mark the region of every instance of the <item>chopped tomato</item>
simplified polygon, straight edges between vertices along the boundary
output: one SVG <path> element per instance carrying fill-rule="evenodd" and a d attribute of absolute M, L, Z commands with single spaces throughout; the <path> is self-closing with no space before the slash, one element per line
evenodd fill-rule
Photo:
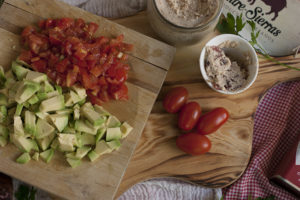
<path fill-rule="evenodd" d="M 32 51 L 25 51 L 23 50 L 18 58 L 18 59 L 23 61 L 27 63 L 28 64 L 30 64 L 30 62 L 33 56 L 31 52 Z"/>
<path fill-rule="evenodd" d="M 55 66 L 57 71 L 61 73 L 62 73 L 66 71 L 68 66 L 70 63 L 70 61 L 66 58 L 64 59 L 58 63 L 55 65 L 57 66 Z"/>
<path fill-rule="evenodd" d="M 48 63 L 44 60 L 40 59 L 31 63 L 31 67 L 35 70 L 39 72 L 45 72 L 47 64 Z"/>
<path fill-rule="evenodd" d="M 113 99 L 118 100 L 128 100 L 128 89 L 126 85 L 124 84 L 123 84 L 119 86 L 112 86 L 112 84 L 109 91 L 113 98 Z"/>
<path fill-rule="evenodd" d="M 96 24 L 91 22 L 91 23 L 88 24 L 87 30 L 91 36 L 92 35 L 97 31 L 97 30 L 99 26 Z"/>

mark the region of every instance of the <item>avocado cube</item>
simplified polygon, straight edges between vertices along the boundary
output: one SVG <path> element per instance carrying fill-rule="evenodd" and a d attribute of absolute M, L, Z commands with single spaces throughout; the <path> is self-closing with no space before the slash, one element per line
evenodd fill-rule
<path fill-rule="evenodd" d="M 11 66 L 12 70 L 16 76 L 18 80 L 23 80 L 23 79 L 30 71 L 29 69 L 25 68 L 19 64 L 17 62 L 13 61 Z"/>
<path fill-rule="evenodd" d="M 106 122 L 107 127 L 110 128 L 119 127 L 121 124 L 119 120 L 114 116 L 109 116 L 109 117 Z"/>
<path fill-rule="evenodd" d="M 58 139 L 59 145 L 59 149 L 62 151 L 74 151 L 74 146 L 77 144 L 77 140 L 76 135 L 72 134 L 59 134 Z"/>
<path fill-rule="evenodd" d="M 64 109 L 65 105 L 64 104 L 64 96 L 62 95 L 57 95 L 59 96 L 55 96 L 46 100 L 42 101 L 40 105 L 40 111 L 44 112 L 48 112 L 60 110 Z"/>
<path fill-rule="evenodd" d="M 38 161 L 39 159 L 39 153 L 37 152 L 36 151 L 32 157 L 33 160 Z"/>
<path fill-rule="evenodd" d="M 106 132 L 106 141 L 117 140 L 118 140 L 122 138 L 122 134 L 121 132 L 120 127 L 117 127 L 113 128 L 108 128 Z"/>
<path fill-rule="evenodd" d="M 77 155 L 75 155 L 77 159 L 81 159 L 88 154 L 88 153 L 91 149 L 91 147 L 85 146 L 82 147 L 77 149 L 76 154 Z"/>
<path fill-rule="evenodd" d="M 49 147 L 55 136 L 55 133 L 51 133 L 50 135 L 41 139 L 37 139 L 37 141 L 39 145 L 40 148 L 44 151 L 49 148 Z"/>
<path fill-rule="evenodd" d="M 22 120 L 20 116 L 15 116 L 14 119 L 14 134 L 15 134 L 19 135 L 24 136 L 25 132 L 24 134 L 24 129 Z"/>
<path fill-rule="evenodd" d="M 36 127 L 37 127 L 37 132 L 36 137 L 37 139 L 41 139 L 46 137 L 53 133 L 54 131 L 55 133 L 55 128 L 49 124 L 46 120 L 40 119 L 38 119 Z"/>
<path fill-rule="evenodd" d="M 4 123 L 7 119 L 7 115 L 8 115 L 6 106 L 0 106 L 0 123 Z"/>
<path fill-rule="evenodd" d="M 77 103 L 80 107 L 81 106 L 85 104 L 86 102 L 86 98 L 83 99 Z"/>
<path fill-rule="evenodd" d="M 9 135 L 9 129 L 3 125 L 1 123 L 0 125 L 0 136 L 1 136 L 7 139 Z"/>
<path fill-rule="evenodd" d="M 28 154 L 30 153 L 24 153 L 16 159 L 16 162 L 21 164 L 25 164 L 29 162 L 31 159 L 30 155 Z"/>
<path fill-rule="evenodd" d="M 2 93 L 0 93 L 0 106 L 7 106 L 8 102 L 8 99 L 6 95 Z"/>
<path fill-rule="evenodd" d="M 108 116 L 112 115 L 110 113 L 101 106 L 97 105 L 94 105 L 94 110 L 100 114 L 108 117 Z"/>
<path fill-rule="evenodd" d="M 62 94 L 62 87 L 58 85 L 55 85 L 55 89 L 60 93 L 58 94 Z"/>
<path fill-rule="evenodd" d="M 79 137 L 81 141 L 81 145 L 94 145 L 96 144 L 95 137 L 96 136 L 86 133 L 82 133 L 84 134 L 80 135 L 80 137 Z"/>
<path fill-rule="evenodd" d="M 94 151 L 90 151 L 88 154 L 88 156 L 91 162 L 93 162 L 101 155 L 98 154 Z"/>
<path fill-rule="evenodd" d="M 63 130 L 64 133 L 69 133 L 76 134 L 76 130 L 75 129 L 68 126 L 64 128 L 66 129 Z"/>
<path fill-rule="evenodd" d="M 38 97 L 39 101 L 42 101 L 48 98 L 47 95 L 47 93 L 45 92 L 39 92 L 35 95 Z"/>
<path fill-rule="evenodd" d="M 62 132 L 68 124 L 68 114 L 53 114 L 48 116 L 50 117 L 50 118 L 53 124 L 55 125 L 59 132 Z"/>
<path fill-rule="evenodd" d="M 82 115 L 88 119 L 93 126 L 98 126 L 102 125 L 105 121 L 106 117 L 101 115 L 97 112 L 93 110 L 95 109 L 91 109 L 85 106 L 84 105 L 81 109 L 81 111 Z"/>
<path fill-rule="evenodd" d="M 79 120 L 80 116 L 80 107 L 77 103 L 74 107 L 73 105 L 73 116 L 74 120 Z"/>
<path fill-rule="evenodd" d="M 54 97 L 60 95 L 58 91 L 54 91 L 46 93 L 47 99 L 52 98 L 50 97 Z"/>
<path fill-rule="evenodd" d="M 57 149 L 59 145 L 58 138 L 59 137 L 56 137 L 51 144 L 51 148 L 55 150 Z"/>
<path fill-rule="evenodd" d="M 28 67 L 26 68 L 31 68 L 31 66 L 29 64 L 22 60 L 18 57 L 17 56 L 16 62 L 21 65 L 24 66 Z"/>
<path fill-rule="evenodd" d="M 37 83 L 41 83 L 42 82 L 47 81 L 47 76 L 46 74 L 34 71 L 29 71 L 26 76 L 25 80 L 32 81 Z"/>
<path fill-rule="evenodd" d="M 65 106 L 68 107 L 74 106 L 72 105 L 74 104 L 72 99 L 70 93 L 66 93 L 65 95 L 64 93 L 65 102 Z"/>
<path fill-rule="evenodd" d="M 28 139 L 24 136 L 19 135 L 15 134 L 10 134 L 10 138 L 12 142 L 13 143 L 21 150 L 25 152 L 30 152 L 33 147 L 33 144 L 31 139 Z"/>
<path fill-rule="evenodd" d="M 83 99 L 80 99 L 80 98 L 75 92 L 71 90 L 70 93 L 71 98 L 73 103 L 75 104 L 81 101 Z"/>
<path fill-rule="evenodd" d="M 32 150 L 38 152 L 39 152 L 39 147 L 36 141 L 34 140 L 30 140 L 32 144 Z"/>
<path fill-rule="evenodd" d="M 39 99 L 37 95 L 33 95 L 28 101 L 28 103 L 32 105 L 38 103 L 40 99 Z"/>
<path fill-rule="evenodd" d="M 126 122 L 124 122 L 120 127 L 122 134 L 122 138 L 123 138 L 127 137 L 130 132 L 131 132 L 133 128 Z"/>
<path fill-rule="evenodd" d="M 68 158 L 74 159 L 78 159 L 76 156 L 76 152 L 67 152 L 69 153 L 65 153 L 65 157 Z"/>
<path fill-rule="evenodd" d="M 54 153 L 54 150 L 52 149 L 50 149 L 45 151 L 41 153 L 40 152 L 40 156 L 43 161 L 47 163 L 49 163 L 53 157 Z"/>
<path fill-rule="evenodd" d="M 6 80 L 3 67 L 1 65 L 0 68 L 0 87 L 3 87 L 5 84 Z"/>
<path fill-rule="evenodd" d="M 96 142 L 100 141 L 103 137 L 106 132 L 106 128 L 102 128 L 98 129 L 98 130 L 95 138 Z"/>
<path fill-rule="evenodd" d="M 89 126 L 87 123 L 81 120 L 77 120 L 75 123 L 75 130 L 79 131 L 80 132 L 84 132 L 89 134 L 96 135 L 97 131 L 97 128 Z"/>
<path fill-rule="evenodd" d="M 74 112 L 73 111 L 72 109 L 64 109 L 62 110 L 56 111 L 57 114 L 66 114 L 68 115 Z"/>
<path fill-rule="evenodd" d="M 40 112 L 41 111 L 35 113 L 35 115 L 39 118 L 47 121 L 47 119 L 49 116 L 49 114 L 48 113 Z"/>
<path fill-rule="evenodd" d="M 16 109 L 15 116 L 20 116 L 24 106 L 23 104 L 18 104 Z"/>
<path fill-rule="evenodd" d="M 97 154 L 102 155 L 108 153 L 110 153 L 112 150 L 104 140 L 99 140 L 101 141 L 97 142 L 96 147 L 94 150 Z"/>
<path fill-rule="evenodd" d="M 119 140 L 114 140 L 107 142 L 107 144 L 112 150 L 116 150 L 120 148 L 121 144 Z"/>
<path fill-rule="evenodd" d="M 29 133 L 34 136 L 36 135 L 36 130 L 37 132 L 36 125 L 36 118 L 35 114 L 29 111 L 25 111 L 25 130 L 28 134 Z"/>
<path fill-rule="evenodd" d="M 50 81 L 44 81 L 42 84 L 42 91 L 47 93 L 52 92 L 54 91 L 54 87 L 48 82 Z"/>
<path fill-rule="evenodd" d="M 29 99 L 31 97 L 40 89 L 40 85 L 37 83 L 29 81 L 23 81 L 19 86 L 15 95 L 15 101 L 19 103 L 19 104 L 23 103 Z"/>
<path fill-rule="evenodd" d="M 69 164 L 72 168 L 76 168 L 77 167 L 81 164 L 81 160 L 77 159 L 68 158 L 66 159 Z"/>
<path fill-rule="evenodd" d="M 79 98 L 79 99 L 83 99 L 87 97 L 86 90 L 84 88 L 77 84 L 76 84 L 71 87 L 72 91 L 73 89 L 77 94 Z"/>
<path fill-rule="evenodd" d="M 3 147 L 7 145 L 8 141 L 8 139 L 1 135 L 0 136 L 0 147 Z"/>
<path fill-rule="evenodd" d="M 82 107 L 83 108 L 89 108 L 93 110 L 94 110 L 94 108 L 92 104 L 90 103 L 92 102 L 87 102 L 83 104 Z"/>

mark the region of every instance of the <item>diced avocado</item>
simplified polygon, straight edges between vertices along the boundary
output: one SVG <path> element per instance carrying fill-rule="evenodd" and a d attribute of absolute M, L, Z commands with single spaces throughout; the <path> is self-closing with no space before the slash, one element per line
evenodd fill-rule
<path fill-rule="evenodd" d="M 45 92 L 39 92 L 35 95 L 38 97 L 39 101 L 42 101 L 48 98 L 47 95 L 47 93 Z"/>
<path fill-rule="evenodd" d="M 99 140 L 101 141 L 97 142 L 96 147 L 94 150 L 97 154 L 101 155 L 103 154 L 110 153 L 112 150 L 107 144 L 104 140 Z"/>
<path fill-rule="evenodd" d="M 89 108 L 85 106 L 84 105 L 81 109 L 81 113 L 91 122 L 93 126 L 98 126 L 102 125 L 105 121 L 105 116 L 100 115 L 100 114 L 92 109 Z"/>
<path fill-rule="evenodd" d="M 32 157 L 33 160 L 38 161 L 39 159 L 39 153 L 37 152 L 36 151 Z"/>
<path fill-rule="evenodd" d="M 24 136 L 25 132 L 24 134 L 24 129 L 22 120 L 20 116 L 14 116 L 14 134 L 22 136 Z"/>
<path fill-rule="evenodd" d="M 91 102 L 87 102 L 82 105 L 83 109 L 84 107 L 92 109 L 94 109 L 93 104 L 92 106 Z"/>
<path fill-rule="evenodd" d="M 1 136 L 7 139 L 9 135 L 9 129 L 3 125 L 0 124 L 0 136 Z"/>
<path fill-rule="evenodd" d="M 7 119 L 7 114 L 8 116 L 7 111 L 7 110 L 6 106 L 0 106 L 0 123 L 4 123 Z"/>
<path fill-rule="evenodd" d="M 8 141 L 8 139 L 1 135 L 0 136 L 0 147 L 3 147 L 7 145 Z"/>
<path fill-rule="evenodd" d="M 122 134 L 122 138 L 123 138 L 127 137 L 130 132 L 131 132 L 133 128 L 126 122 L 124 122 L 120 127 Z"/>
<path fill-rule="evenodd" d="M 51 148 L 56 150 L 58 147 L 59 146 L 58 137 L 56 137 L 53 141 L 51 145 Z"/>
<path fill-rule="evenodd" d="M 68 126 L 64 128 L 66 129 L 63 130 L 64 133 L 69 133 L 76 134 L 76 130 L 75 129 Z"/>
<path fill-rule="evenodd" d="M 12 107 L 8 109 L 7 114 L 7 120 L 8 118 L 7 123 L 10 124 L 14 123 L 14 118 L 13 120 L 16 109 L 16 107 Z"/>
<path fill-rule="evenodd" d="M 7 106 L 8 102 L 8 99 L 6 95 L 2 93 L 0 93 L 0 106 Z"/>
<path fill-rule="evenodd" d="M 46 74 L 34 71 L 29 71 L 26 76 L 25 80 L 27 80 L 35 82 L 40 83 L 44 81 L 47 81 L 47 76 Z"/>
<path fill-rule="evenodd" d="M 44 81 L 42 84 L 42 91 L 47 93 L 52 92 L 54 91 L 54 87 L 48 82 L 50 81 Z"/>
<path fill-rule="evenodd" d="M 39 152 L 39 148 L 37 142 L 34 140 L 30 140 L 32 144 L 32 150 L 33 150 L 37 152 Z"/>
<path fill-rule="evenodd" d="M 79 106 L 85 105 L 83 104 L 86 102 L 86 98 L 83 99 L 77 103 Z"/>
<path fill-rule="evenodd" d="M 7 79 L 4 85 L 5 88 L 12 88 L 12 86 L 16 84 L 16 80 L 12 78 L 7 78 Z"/>
<path fill-rule="evenodd" d="M 50 162 L 54 154 L 54 150 L 52 149 L 48 149 L 50 150 L 47 150 L 41 153 L 40 154 L 41 159 L 45 162 L 48 163 Z"/>
<path fill-rule="evenodd" d="M 77 149 L 76 153 L 76 157 L 79 159 L 81 159 L 88 154 L 88 153 L 91 149 L 91 147 L 84 146 L 82 147 Z"/>
<path fill-rule="evenodd" d="M 55 85 L 55 89 L 60 93 L 58 94 L 62 94 L 62 87 L 58 85 Z"/>
<path fill-rule="evenodd" d="M 34 136 L 36 135 L 37 128 L 36 127 L 36 118 L 35 114 L 29 111 L 25 111 L 25 130 L 28 134 L 29 133 Z"/>
<path fill-rule="evenodd" d="M 80 132 L 83 132 L 88 133 L 94 135 L 96 135 L 97 131 L 97 129 L 92 127 L 88 125 L 87 124 L 87 123 L 81 120 L 77 120 L 75 123 L 75 129 Z"/>
<path fill-rule="evenodd" d="M 41 149 L 44 151 L 49 148 L 49 147 L 55 136 L 55 133 L 51 133 L 50 135 L 41 139 L 37 139 L 37 141 Z"/>
<path fill-rule="evenodd" d="M 77 85 L 74 85 L 70 88 L 76 92 L 80 99 L 83 99 L 87 97 L 86 90 L 82 87 L 76 84 Z"/>
<path fill-rule="evenodd" d="M 66 159 L 69 164 L 72 168 L 76 168 L 77 167 L 81 164 L 81 160 L 69 158 Z"/>
<path fill-rule="evenodd" d="M 3 87 L 5 85 L 6 79 L 4 72 L 4 70 L 2 66 L 0 66 L 0 87 Z"/>
<path fill-rule="evenodd" d="M 95 161 L 100 155 L 98 154 L 94 151 L 90 151 L 88 154 L 88 156 L 91 162 Z"/>
<path fill-rule="evenodd" d="M 70 93 L 71 98 L 73 102 L 73 104 L 75 104 L 81 101 L 83 99 L 80 99 L 80 98 L 75 92 L 71 90 Z"/>
<path fill-rule="evenodd" d="M 28 102 L 29 101 L 22 103 L 25 108 L 29 109 L 30 105 L 31 106 Z"/>
<path fill-rule="evenodd" d="M 111 114 L 101 106 L 97 105 L 94 105 L 94 107 L 95 111 L 102 115 L 106 116 L 110 116 Z"/>
<path fill-rule="evenodd" d="M 60 95 L 58 91 L 54 91 L 47 93 L 47 99 L 50 99 L 48 98 L 54 97 Z"/>
<path fill-rule="evenodd" d="M 42 101 L 40 105 L 40 111 L 45 112 L 55 111 L 64 109 L 65 105 L 64 104 L 64 97 L 63 95 L 59 95 L 54 97 L 53 97 L 49 99 Z"/>
<path fill-rule="evenodd" d="M 66 153 L 65 156 L 66 158 L 77 159 L 78 159 L 76 156 L 76 152 L 68 152 L 70 153 Z"/>
<path fill-rule="evenodd" d="M 59 144 L 59 149 L 62 151 L 74 151 L 74 146 L 75 146 L 77 142 L 76 135 L 72 134 L 59 134 L 58 138 Z"/>
<path fill-rule="evenodd" d="M 18 88 L 16 93 L 15 96 L 15 101 L 19 103 L 20 104 L 26 101 L 31 97 L 40 89 L 40 85 L 37 83 L 30 81 L 23 81 Z"/>
<path fill-rule="evenodd" d="M 110 128 L 119 127 L 121 124 L 119 120 L 114 116 L 109 116 L 109 117 L 106 123 L 107 127 Z"/>
<path fill-rule="evenodd" d="M 31 159 L 30 155 L 28 154 L 30 153 L 24 153 L 16 159 L 16 162 L 21 164 L 25 164 L 29 162 Z"/>
<path fill-rule="evenodd" d="M 108 128 L 106 132 L 106 141 L 117 140 L 118 140 L 122 138 L 122 134 L 121 132 L 120 127 L 117 127 L 113 128 Z"/>
<path fill-rule="evenodd" d="M 60 132 L 62 132 L 68 124 L 68 114 L 53 114 L 49 116 L 52 122 L 58 130 Z"/>
<path fill-rule="evenodd" d="M 20 116 L 24 106 L 23 104 L 18 104 L 16 108 L 15 116 Z"/>
<path fill-rule="evenodd" d="M 47 113 L 41 112 L 37 112 L 34 114 L 37 114 L 35 115 L 41 119 L 43 119 L 47 121 L 47 119 L 49 116 L 49 114 Z"/>
<path fill-rule="evenodd" d="M 65 106 L 68 107 L 74 106 L 72 105 L 74 104 L 72 99 L 70 93 L 66 93 L 65 95 L 64 93 L 65 102 Z"/>
<path fill-rule="evenodd" d="M 98 129 L 98 130 L 95 138 L 96 142 L 100 141 L 103 137 L 106 132 L 106 128 L 102 128 Z"/>
<path fill-rule="evenodd" d="M 31 139 L 28 139 L 24 136 L 19 135 L 15 134 L 10 134 L 10 138 L 12 143 L 13 143 L 21 150 L 27 152 L 31 152 L 29 151 L 33 148 L 33 144 Z"/>
<path fill-rule="evenodd" d="M 66 114 L 68 115 L 74 112 L 73 111 L 72 109 L 64 109 L 62 110 L 56 111 L 57 114 Z"/>
<path fill-rule="evenodd" d="M 116 150 L 120 148 L 121 144 L 119 140 L 114 140 L 107 142 L 107 144 L 112 150 Z"/>
<path fill-rule="evenodd" d="M 23 80 L 23 78 L 27 75 L 30 70 L 26 68 L 25 68 L 19 64 L 17 62 L 13 61 L 11 66 L 12 70 L 16 76 L 18 80 Z"/>
<path fill-rule="evenodd" d="M 83 133 L 80 137 L 81 143 L 83 146 L 86 145 L 95 145 L 96 143 L 95 138 L 96 137 L 92 135 L 87 133 Z"/>
<path fill-rule="evenodd" d="M 5 75 L 6 79 L 11 78 L 15 80 L 16 82 L 17 80 L 14 74 L 10 68 L 9 70 L 5 72 Z"/>
<path fill-rule="evenodd" d="M 55 128 L 49 124 L 46 120 L 40 119 L 38 119 L 36 127 L 37 127 L 37 132 L 36 137 L 37 139 L 41 139 L 48 136 L 55 131 Z"/>
<path fill-rule="evenodd" d="M 73 105 L 73 116 L 74 120 L 79 120 L 80 116 L 80 107 L 77 103 L 74 107 Z"/>
<path fill-rule="evenodd" d="M 40 99 L 39 99 L 37 95 L 33 95 L 28 101 L 28 103 L 32 105 L 38 103 Z"/>

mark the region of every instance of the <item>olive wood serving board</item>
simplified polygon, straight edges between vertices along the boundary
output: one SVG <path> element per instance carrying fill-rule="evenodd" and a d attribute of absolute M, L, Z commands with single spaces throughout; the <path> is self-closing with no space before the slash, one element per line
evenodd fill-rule
<path fill-rule="evenodd" d="M 241 94 L 235 95 L 225 95 L 217 93 L 208 87 L 201 76 L 198 61 L 200 53 L 206 42 L 218 33 L 212 33 L 205 38 L 198 45 L 177 48 L 176 54 L 161 91 L 151 113 L 137 147 L 131 160 L 118 190 L 118 195 L 120 195 L 133 185 L 141 181 L 156 177 L 173 177 L 206 187 L 215 188 L 222 188 L 231 184 L 237 180 L 243 173 L 247 166 L 251 154 L 254 117 L 257 106 L 264 93 L 275 84 L 300 77 L 300 71 L 291 70 L 273 63 L 264 59 L 260 59 L 260 67 L 257 79 L 251 88 Z M 177 116 L 172 114 L 167 114 L 162 107 L 162 103 L 163 97 L 169 89 L 177 86 L 183 86 L 187 88 L 190 95 L 189 100 L 198 102 L 201 106 L 204 113 L 221 106 L 226 108 L 230 114 L 230 118 L 228 122 L 215 133 L 208 136 L 212 142 L 212 147 L 209 153 L 199 156 L 190 156 L 177 149 L 175 143 L 176 137 L 181 133 L 177 127 Z M 137 15 L 130 17 L 114 20 L 118 23 L 155 38 L 159 39 L 152 29 L 147 20 L 146 12 L 142 12 Z M 300 68 L 300 54 L 297 59 L 292 56 L 276 58 L 282 62 Z"/>
<path fill-rule="evenodd" d="M 74 169 L 70 168 L 62 155 L 56 154 L 50 164 L 46 164 L 42 161 L 38 162 L 32 161 L 25 165 L 16 164 L 15 160 L 20 154 L 14 146 L 10 145 L 0 149 L 0 171 L 11 176 L 47 191 L 63 198 L 72 199 L 113 199 L 131 156 L 135 148 L 154 103 L 160 90 L 172 60 L 175 52 L 175 48 L 164 43 L 129 29 L 103 18 L 89 13 L 77 8 L 58 1 L 48 0 L 7 0 L 3 4 L 0 10 L 0 64 L 9 70 L 11 63 L 17 56 L 20 52 L 19 36 L 23 28 L 28 25 L 36 24 L 39 20 L 47 18 L 59 18 L 63 17 L 82 18 L 86 21 L 90 22 L 94 22 L 100 25 L 96 35 L 115 36 L 123 33 L 125 37 L 125 42 L 134 44 L 135 48 L 129 57 L 129 62 L 131 66 L 128 82 L 130 101 L 112 101 L 103 106 L 109 111 L 116 116 L 122 121 L 127 121 L 135 128 L 128 137 L 122 141 L 122 145 L 120 149 L 104 156 L 92 163 L 86 159 L 80 166 Z"/>

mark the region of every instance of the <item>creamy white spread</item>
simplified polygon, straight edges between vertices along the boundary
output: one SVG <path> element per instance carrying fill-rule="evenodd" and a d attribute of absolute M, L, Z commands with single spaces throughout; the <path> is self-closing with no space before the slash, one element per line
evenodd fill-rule
<path fill-rule="evenodd" d="M 205 66 L 206 72 L 211 81 L 216 89 L 226 91 L 232 91 L 236 90 L 240 88 L 246 83 L 247 75 L 247 71 L 244 66 L 239 66 L 239 64 L 235 61 L 230 60 L 230 58 L 225 55 L 225 53 L 220 47 L 216 46 L 210 46 L 206 47 L 206 55 Z"/>
<path fill-rule="evenodd" d="M 155 0 L 158 9 L 161 14 L 169 21 L 179 26 L 186 27 L 195 27 L 206 23 L 212 19 L 216 15 L 218 8 L 218 0 Z"/>

